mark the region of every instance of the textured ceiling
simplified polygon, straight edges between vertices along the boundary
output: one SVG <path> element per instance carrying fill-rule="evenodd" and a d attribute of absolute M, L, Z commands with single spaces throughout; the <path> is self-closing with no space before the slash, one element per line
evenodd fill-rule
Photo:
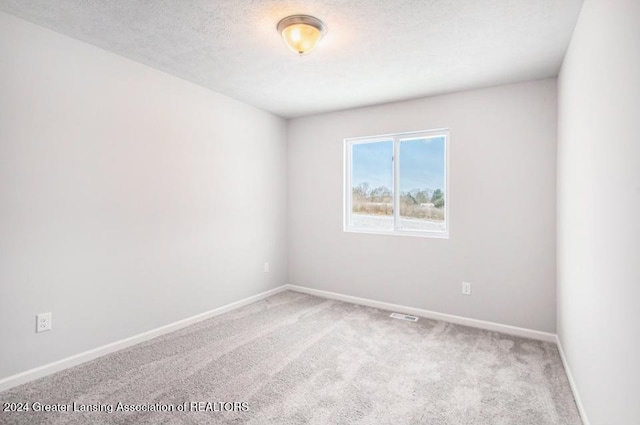
<path fill-rule="evenodd" d="M 0 0 L 1 10 L 209 88 L 287 118 L 480 87 L 547 77 L 557 75 L 583 0 L 293 0 L 289 1 L 257 0 Z M 281 18 L 296 13 L 311 14 L 323 20 L 328 26 L 328 33 L 318 48 L 308 56 L 298 57 L 285 47 L 274 27 Z"/>

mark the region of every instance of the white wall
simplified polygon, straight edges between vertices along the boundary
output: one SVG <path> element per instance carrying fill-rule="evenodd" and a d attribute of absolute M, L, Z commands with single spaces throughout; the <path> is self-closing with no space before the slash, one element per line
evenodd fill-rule
<path fill-rule="evenodd" d="M 289 130 L 289 283 L 361 297 L 550 332 L 555 332 L 555 258 L 556 80 L 543 80 L 291 120 Z M 343 197 L 343 138 L 444 127 L 450 128 L 450 239 L 442 239 L 347 233 L 342 231 Z M 463 296 L 460 292 L 462 279 L 473 283 L 473 296 Z"/>
<path fill-rule="evenodd" d="M 200 313 L 286 283 L 286 120 L 134 62 L 0 13 L 0 378 Z M 35 313 L 53 311 L 53 331 L 35 334 Z M 262 262 L 271 261 L 271 272 L 265 275 Z"/>
<path fill-rule="evenodd" d="M 637 0 L 586 0 L 559 77 L 558 224 L 558 332 L 581 400 L 591 425 L 628 425 L 640 423 L 640 266 L 640 4 Z"/>

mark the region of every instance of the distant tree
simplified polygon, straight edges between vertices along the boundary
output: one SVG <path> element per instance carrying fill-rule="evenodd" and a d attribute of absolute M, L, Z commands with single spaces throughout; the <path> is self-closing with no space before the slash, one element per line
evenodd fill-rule
<path fill-rule="evenodd" d="M 434 205 L 436 208 L 440 208 L 444 207 L 444 194 L 442 190 L 440 189 L 436 189 L 431 197 L 431 201 Z"/>
<path fill-rule="evenodd" d="M 352 188 L 354 197 L 358 197 L 365 198 L 369 196 L 370 185 L 366 182 L 364 182 L 357 186 Z"/>
<path fill-rule="evenodd" d="M 391 197 L 391 190 L 388 188 L 384 186 L 380 186 L 373 189 L 370 194 L 370 198 L 372 202 L 382 202 L 389 201 Z"/>
<path fill-rule="evenodd" d="M 416 205 L 419 203 L 415 197 L 411 192 L 406 192 L 408 193 L 404 193 L 403 196 L 405 199 L 405 201 L 412 205 Z"/>
<path fill-rule="evenodd" d="M 429 190 L 417 190 L 413 195 L 416 201 L 421 204 L 430 202 Z"/>

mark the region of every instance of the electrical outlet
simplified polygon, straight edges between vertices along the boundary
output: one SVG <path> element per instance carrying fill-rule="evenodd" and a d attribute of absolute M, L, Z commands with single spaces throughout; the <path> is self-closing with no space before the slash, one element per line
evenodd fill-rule
<path fill-rule="evenodd" d="M 45 313 L 37 314 L 36 319 L 36 331 L 37 333 L 47 331 L 52 329 L 52 312 L 47 312 L 49 313 Z"/>
<path fill-rule="evenodd" d="M 462 282 L 462 294 L 467 295 L 471 295 L 471 283 L 467 282 Z"/>
<path fill-rule="evenodd" d="M 270 271 L 270 267 L 269 262 L 265 262 L 263 266 L 263 270 L 266 274 L 267 273 Z"/>

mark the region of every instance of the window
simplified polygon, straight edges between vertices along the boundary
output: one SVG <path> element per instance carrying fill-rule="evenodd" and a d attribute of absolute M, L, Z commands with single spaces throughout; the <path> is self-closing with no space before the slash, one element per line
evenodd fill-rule
<path fill-rule="evenodd" d="M 447 130 L 438 130 L 369 137 L 345 139 L 345 187 L 344 230 L 354 232 L 439 237 L 448 237 L 448 196 L 447 186 L 448 146 L 449 134 Z"/>

